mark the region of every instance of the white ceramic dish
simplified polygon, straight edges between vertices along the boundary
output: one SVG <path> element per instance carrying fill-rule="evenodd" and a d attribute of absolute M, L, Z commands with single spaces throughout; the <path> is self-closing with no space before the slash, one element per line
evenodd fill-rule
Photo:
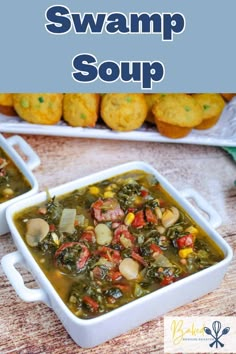
<path fill-rule="evenodd" d="M 5 214 L 6 208 L 15 202 L 20 200 L 23 198 L 31 196 L 38 191 L 38 183 L 36 179 L 31 171 L 35 168 L 40 164 L 40 160 L 36 153 L 33 150 L 24 139 L 19 136 L 13 136 L 7 139 L 5 139 L 0 133 L 0 146 L 15 164 L 21 172 L 31 185 L 31 189 L 27 192 L 5 202 L 0 204 L 0 235 L 5 233 L 9 231 L 9 229 L 6 220 Z M 18 147 L 21 151 L 27 158 L 26 162 L 24 161 L 14 148 L 14 146 Z"/>
<path fill-rule="evenodd" d="M 46 201 L 46 192 L 41 193 L 11 206 L 7 211 L 7 220 L 15 243 L 19 251 L 4 256 L 2 260 L 2 267 L 12 285 L 20 297 L 25 301 L 42 301 L 53 309 L 74 341 L 82 347 L 92 347 L 110 339 L 159 316 L 173 309 L 189 302 L 215 289 L 221 281 L 232 258 L 232 250 L 220 235 L 213 229 L 221 223 L 220 217 L 197 192 L 191 189 L 179 192 L 168 183 L 155 169 L 143 162 L 132 162 L 77 180 L 50 190 L 51 195 L 62 195 L 76 189 L 134 169 L 139 169 L 155 175 L 159 182 L 188 213 L 209 235 L 218 245 L 226 256 L 222 261 L 211 267 L 176 282 L 99 317 L 86 320 L 77 318 L 65 305 L 34 259 L 17 230 L 13 221 L 14 214 L 27 207 Z M 24 284 L 23 278 L 15 267 L 17 263 L 24 264 L 37 280 L 40 288 L 36 289 L 29 289 Z M 193 198 L 197 205 L 209 215 L 209 223 L 204 219 L 192 206 L 186 199 L 188 197 Z"/>
<path fill-rule="evenodd" d="M 171 143 L 200 144 L 203 145 L 236 147 L 236 97 L 225 108 L 220 119 L 216 125 L 210 129 L 206 130 L 194 130 L 186 137 L 179 139 L 170 139 L 159 134 L 154 126 L 145 123 L 140 129 L 129 132 L 116 132 L 109 129 L 103 124 L 96 124 L 95 128 L 70 127 L 65 122 L 61 121 L 56 125 L 50 126 L 31 124 L 17 117 L 11 117 L 0 114 L 0 131 L 12 133 L 57 136 L 103 139 L 119 140 L 142 141 L 160 142 Z"/>

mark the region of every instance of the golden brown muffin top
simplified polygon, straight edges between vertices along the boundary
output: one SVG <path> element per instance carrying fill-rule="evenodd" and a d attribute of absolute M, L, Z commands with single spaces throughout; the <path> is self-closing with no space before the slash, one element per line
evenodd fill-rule
<path fill-rule="evenodd" d="M 194 127 L 202 122 L 202 118 L 203 112 L 202 108 L 196 100 L 192 96 L 185 94 L 177 93 L 179 94 L 169 94 L 163 95 L 159 102 L 156 104 L 154 104 L 152 111 L 155 117 L 155 120 L 182 127 Z"/>

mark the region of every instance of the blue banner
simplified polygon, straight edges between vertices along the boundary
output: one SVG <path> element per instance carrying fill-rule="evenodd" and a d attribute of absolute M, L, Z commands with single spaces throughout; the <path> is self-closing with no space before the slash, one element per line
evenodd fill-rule
<path fill-rule="evenodd" d="M 23 0 L 19 1 L 8 0 L 0 5 L 0 36 L 1 40 L 0 73 L 0 92 L 236 92 L 235 16 L 236 0 L 219 1 L 213 0 L 172 0 L 124 1 L 114 2 L 109 0 L 65 1 L 58 2 L 42 0 L 38 1 Z"/>

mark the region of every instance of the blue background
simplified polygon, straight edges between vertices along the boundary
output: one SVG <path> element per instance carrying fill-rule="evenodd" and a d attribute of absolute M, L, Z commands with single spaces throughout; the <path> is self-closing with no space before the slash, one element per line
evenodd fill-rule
<path fill-rule="evenodd" d="M 99 63 L 105 60 L 124 61 L 160 61 L 164 64 L 166 73 L 163 81 L 153 85 L 153 91 L 158 92 L 236 92 L 236 30 L 235 21 L 236 0 L 219 1 L 215 0 L 159 0 L 135 1 L 121 0 L 117 1 L 105 0 L 68 1 L 58 2 L 42 0 L 36 1 L 16 1 L 8 0 L 1 3 L 0 12 L 0 38 L 1 42 L 0 57 L 0 92 L 7 92 L 141 92 L 141 83 L 123 83 L 119 81 L 110 84 L 97 80 L 93 83 L 85 84 L 78 83 L 72 79 L 72 58 L 81 53 L 90 53 L 96 56 Z M 46 20 L 45 12 L 48 7 L 57 4 L 68 6 L 72 12 L 122 12 L 128 15 L 131 12 L 181 12 L 186 18 L 186 28 L 183 33 L 175 36 L 173 42 L 162 42 L 160 35 L 121 34 L 113 35 L 106 34 L 98 35 L 93 34 L 77 35 L 72 31 L 67 34 L 59 36 L 49 34 L 45 29 Z"/>

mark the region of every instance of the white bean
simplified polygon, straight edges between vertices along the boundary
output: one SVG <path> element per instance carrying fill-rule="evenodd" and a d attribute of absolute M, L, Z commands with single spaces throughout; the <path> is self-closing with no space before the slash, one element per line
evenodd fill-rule
<path fill-rule="evenodd" d="M 49 224 L 43 219 L 39 218 L 35 218 L 27 221 L 26 228 L 27 226 L 26 235 L 26 241 L 28 245 L 32 247 L 36 247 L 40 241 L 42 241 L 47 235 L 49 231 Z"/>
<path fill-rule="evenodd" d="M 122 275 L 123 276 L 128 280 L 136 279 L 138 277 L 139 271 L 139 264 L 131 258 L 126 258 L 120 263 L 119 268 L 119 270 Z"/>
<path fill-rule="evenodd" d="M 95 228 L 96 242 L 100 245 L 108 245 L 111 243 L 112 239 L 112 232 L 106 224 L 99 223 Z"/>

